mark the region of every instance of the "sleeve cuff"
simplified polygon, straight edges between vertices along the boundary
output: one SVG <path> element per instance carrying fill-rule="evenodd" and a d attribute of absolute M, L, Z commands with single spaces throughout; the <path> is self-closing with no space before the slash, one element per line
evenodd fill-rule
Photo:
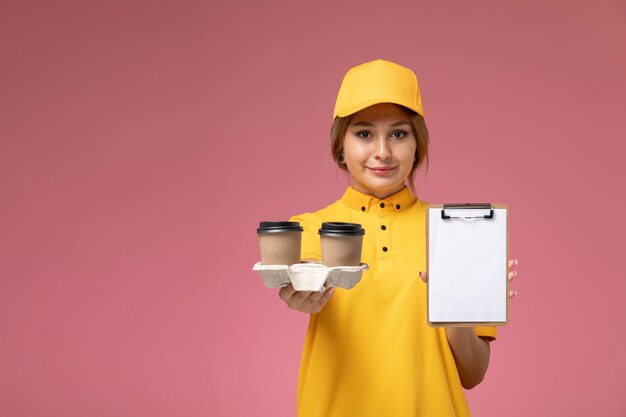
<path fill-rule="evenodd" d="M 497 336 L 497 328 L 495 327 L 474 327 L 473 329 L 477 336 L 482 337 L 484 337 L 491 341 L 492 341 L 496 340 Z"/>
<path fill-rule="evenodd" d="M 302 260 L 307 259 L 314 259 L 317 261 L 321 261 L 321 254 L 313 252 L 302 252 L 301 254 L 301 258 Z"/>

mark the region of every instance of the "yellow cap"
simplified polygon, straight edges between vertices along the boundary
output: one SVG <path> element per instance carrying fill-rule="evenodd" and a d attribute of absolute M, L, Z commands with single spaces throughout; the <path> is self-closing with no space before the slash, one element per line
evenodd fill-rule
<path fill-rule="evenodd" d="M 409 69 L 389 61 L 379 59 L 351 68 L 345 75 L 338 94 L 335 106 L 333 118 L 348 116 L 370 106 L 381 103 L 394 103 L 410 109 L 424 117 L 422 101 L 416 75 Z"/>

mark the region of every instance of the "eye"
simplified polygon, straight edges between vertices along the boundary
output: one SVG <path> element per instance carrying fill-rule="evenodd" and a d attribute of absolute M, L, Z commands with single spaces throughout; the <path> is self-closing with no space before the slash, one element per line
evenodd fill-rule
<path fill-rule="evenodd" d="M 407 132 L 402 130 L 395 130 L 397 131 L 392 132 L 391 136 L 396 139 L 400 139 L 404 138 L 407 134 Z"/>
<path fill-rule="evenodd" d="M 371 132 L 367 130 L 362 130 L 357 132 L 356 131 L 356 136 L 360 137 L 361 138 L 370 138 L 373 136 Z"/>

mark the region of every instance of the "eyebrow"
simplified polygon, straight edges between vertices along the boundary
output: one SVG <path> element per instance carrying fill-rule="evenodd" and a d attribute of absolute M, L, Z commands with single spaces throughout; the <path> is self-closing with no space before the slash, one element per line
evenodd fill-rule
<path fill-rule="evenodd" d="M 354 123 L 353 126 L 357 126 L 374 127 L 374 124 L 365 121 L 361 121 L 361 122 Z M 394 123 L 393 123 L 389 126 L 392 127 L 396 127 L 404 125 L 410 125 L 410 123 L 406 121 L 399 121 Z"/>

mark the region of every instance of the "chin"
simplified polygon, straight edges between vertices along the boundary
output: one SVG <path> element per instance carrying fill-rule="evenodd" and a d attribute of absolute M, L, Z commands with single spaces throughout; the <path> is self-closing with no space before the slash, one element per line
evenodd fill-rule
<path fill-rule="evenodd" d="M 404 181 L 400 181 L 399 179 L 390 179 L 386 178 L 388 179 L 375 179 L 371 181 L 370 185 L 375 188 L 388 189 L 393 189 L 397 187 L 399 187 L 404 184 Z"/>

